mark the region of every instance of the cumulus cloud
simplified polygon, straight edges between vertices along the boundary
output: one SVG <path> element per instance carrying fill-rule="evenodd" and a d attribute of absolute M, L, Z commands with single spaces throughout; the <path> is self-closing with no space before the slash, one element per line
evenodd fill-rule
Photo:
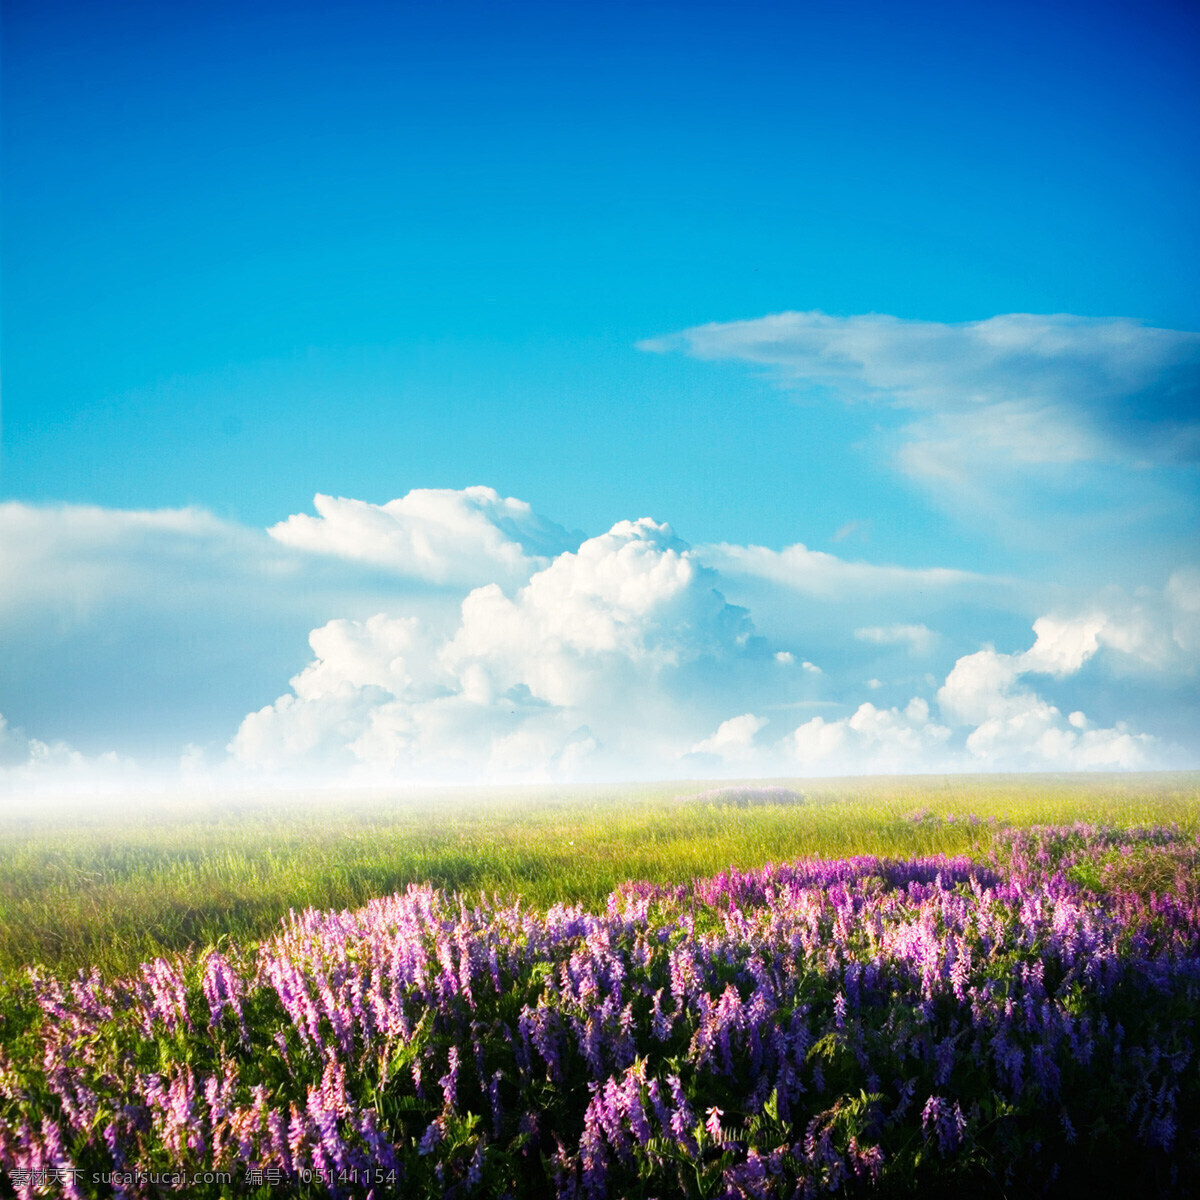
<path fill-rule="evenodd" d="M 441 584 L 478 584 L 491 581 L 522 582 L 560 552 L 577 547 L 581 539 L 534 513 L 528 502 L 502 497 L 491 487 L 477 486 L 461 490 L 415 489 L 382 505 L 318 494 L 313 501 L 318 515 L 295 514 L 267 530 L 279 543 L 303 550 L 373 564 L 398 573 Z"/>
<path fill-rule="evenodd" d="M 1194 677 L 1200 667 L 1200 570 L 1190 567 L 1174 570 L 1162 590 L 1143 586 L 1132 593 L 1118 587 L 1110 587 L 1073 608 L 1040 617 L 1032 624 L 1036 639 L 1030 649 L 1020 654 L 993 656 L 1003 667 L 988 667 L 989 671 L 1002 670 L 1015 676 L 1039 674 L 1061 679 L 1075 674 L 1098 654 L 1103 657 L 1107 671 L 1118 674 L 1149 673 L 1164 679 Z M 979 716 L 968 699 L 960 699 L 952 688 L 944 702 L 956 712 L 961 704 L 965 721 Z"/>
<path fill-rule="evenodd" d="M 695 744 L 692 748 L 692 754 L 714 755 L 725 764 L 750 761 L 755 751 L 755 737 L 768 723 L 767 719 L 758 717 L 751 713 L 746 713 L 722 722 L 713 735 Z"/>
<path fill-rule="evenodd" d="M 1104 618 L 1094 614 L 1075 620 L 1040 618 L 1033 627 L 1037 638 L 1030 650 L 1017 654 L 1002 654 L 988 648 L 958 659 L 937 695 L 942 714 L 955 725 L 973 727 L 966 737 L 964 746 L 970 761 L 999 769 L 1015 767 L 1065 769 L 1131 768 L 1157 765 L 1163 749 L 1152 736 L 1131 732 L 1123 722 L 1111 728 L 1091 728 L 1082 710 L 1065 715 L 1024 681 L 1027 675 L 1046 675 L 1059 678 L 1075 673 L 1096 653 Z"/>
<path fill-rule="evenodd" d="M 796 768 L 803 772 L 818 774 L 824 771 L 859 774 L 909 772 L 931 769 L 931 763 L 946 763 L 945 746 L 952 734 L 951 730 L 931 719 L 928 702 L 915 697 L 903 708 L 880 709 L 868 702 L 864 703 L 849 717 L 831 721 L 818 716 L 802 724 L 791 734 L 785 747 Z"/>
<path fill-rule="evenodd" d="M 1160 762 L 1164 748 L 1156 739 L 1118 724 L 1098 727 L 1080 708 L 1061 709 L 1028 681 L 1072 679 L 1102 651 L 1131 643 L 1130 626 L 1092 606 L 1037 618 L 1031 647 L 1010 655 L 988 648 L 958 656 L 936 695 L 939 717 L 923 695 L 891 708 L 858 699 L 847 717 L 814 716 L 795 727 L 757 715 L 750 704 L 777 712 L 814 704 L 836 705 L 826 672 L 757 635 L 746 610 L 726 602 L 725 576 L 662 524 L 628 520 L 558 556 L 516 590 L 489 583 L 465 595 L 455 628 L 437 631 L 411 615 L 331 621 L 310 634 L 314 660 L 292 680 L 292 691 L 244 719 L 230 750 L 249 769 L 349 770 L 357 778 L 521 779 L 700 773 L 844 773 L 1025 768 L 1064 769 L 1145 767 Z M 853 641 L 910 655 L 936 653 L 942 639 L 924 623 L 893 623 L 852 627 Z M 1157 607 L 1179 614 L 1180 638 L 1191 639 L 1197 607 L 1191 574 L 1173 576 Z M 833 589 L 871 575 L 873 568 L 819 555 L 815 563 Z M 929 573 L 933 582 L 958 583 L 957 573 Z M 917 573 L 882 567 L 884 581 Z M 858 689 L 893 688 L 876 677 Z"/>
<path fill-rule="evenodd" d="M 311 635 L 316 660 L 293 680 L 293 692 L 245 719 L 230 750 L 245 765 L 273 768 L 304 759 L 355 766 L 360 774 L 531 778 L 576 773 L 619 774 L 677 762 L 695 741 L 694 726 L 720 704 L 720 684 L 735 688 L 747 670 L 770 670 L 775 659 L 754 637 L 745 611 L 728 604 L 714 586 L 717 578 L 665 524 L 629 520 L 561 555 L 511 596 L 495 583 L 475 589 L 463 600 L 459 627 L 448 637 L 438 637 L 413 620 L 380 615 L 365 623 L 334 622 Z"/>
<path fill-rule="evenodd" d="M 935 696 L 940 717 L 935 717 L 927 699 L 915 696 L 903 707 L 882 708 L 867 701 L 846 717 L 815 716 L 772 745 L 763 745 L 745 717 L 723 726 L 701 748 L 722 755 L 727 763 L 750 762 L 771 773 L 866 773 L 963 770 L 1087 770 L 1151 768 L 1181 765 L 1189 760 L 1189 752 L 1119 720 L 1110 725 L 1098 724 L 1080 709 L 1065 708 L 1045 697 L 1045 686 L 1077 677 L 1088 664 L 1104 659 L 1109 669 L 1132 657 L 1145 669 L 1194 675 L 1196 668 L 1194 626 L 1197 576 L 1189 569 L 1176 572 L 1159 595 L 1144 589 L 1139 598 L 1105 609 L 1095 600 L 1074 613 L 1045 615 L 1033 622 L 1034 643 L 1024 651 L 1004 654 L 989 647 L 958 657 Z M 856 630 L 862 641 L 909 642 L 912 633 L 901 626 Z M 1163 654 L 1168 644 L 1174 649 L 1169 664 Z M 885 686 L 873 678 L 867 687 Z"/>
<path fill-rule="evenodd" d="M 1200 667 L 1200 569 L 1190 565 L 1173 571 L 1162 591 L 1143 586 L 1130 593 L 1118 587 L 1108 588 L 1098 596 L 1085 614 L 1072 617 L 1070 623 L 1087 627 L 1097 643 L 1111 652 L 1115 662 L 1125 670 L 1193 676 Z"/>
<path fill-rule="evenodd" d="M 1110 587 L 1072 609 L 1060 610 L 1033 623 L 1037 639 L 1028 651 L 1007 656 L 988 649 L 960 660 L 939 695 L 944 711 L 974 728 L 967 738 L 967 748 L 975 756 L 1003 763 L 1033 759 L 1075 768 L 1181 765 L 1189 760 L 1183 746 L 1195 747 L 1195 680 L 1200 667 L 1200 640 L 1197 636 L 1196 601 L 1200 594 L 1200 573 L 1191 567 L 1176 570 L 1162 589 L 1142 587 L 1132 592 Z M 1130 715 L 1158 730 L 1155 737 L 1142 736 L 1129 727 Z M 1047 681 L 1059 682 L 1057 704 L 1041 698 Z M 1097 705 L 1108 711 L 1107 719 L 1098 721 L 1087 715 Z"/>
<path fill-rule="evenodd" d="M 1035 641 L 1028 650 L 1010 655 L 988 648 L 958 658 L 936 695 L 941 720 L 935 719 L 925 698 L 915 697 L 906 706 L 883 709 L 865 702 L 849 717 L 833 719 L 817 716 L 800 725 L 781 746 L 796 768 L 804 772 L 863 773 L 964 770 L 1080 770 L 1148 768 L 1168 765 L 1179 760 L 1179 752 L 1149 734 L 1136 732 L 1123 722 L 1099 728 L 1080 709 L 1065 714 L 1030 684 L 1029 675 L 1061 679 L 1075 674 L 1100 650 L 1103 618 L 1092 614 L 1075 620 L 1043 617 L 1034 623 Z"/>

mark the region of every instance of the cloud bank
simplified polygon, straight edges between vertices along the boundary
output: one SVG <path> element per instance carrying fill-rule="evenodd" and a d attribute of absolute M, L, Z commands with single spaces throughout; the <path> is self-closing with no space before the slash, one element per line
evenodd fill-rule
<path fill-rule="evenodd" d="M 85 755 L 63 740 L 48 742 L 28 735 L 23 728 L 12 726 L 0 713 L 0 792 L 17 792 L 35 796 L 42 792 L 73 793 L 103 792 L 141 786 L 147 782 L 137 763 L 112 751 L 92 756 Z"/>
<path fill-rule="evenodd" d="M 12 568 L 0 579 L 0 629 L 22 682 L 0 682 L 0 707 L 14 724 L 0 725 L 0 784 L 11 792 L 81 779 L 126 784 L 139 777 L 287 783 L 559 780 L 1029 769 L 1124 769 L 1200 763 L 1195 679 L 1200 671 L 1200 567 L 1181 564 L 1156 586 L 1045 593 L 969 572 L 850 561 L 803 547 L 691 546 L 655 519 L 621 520 L 605 533 L 579 541 L 520 502 L 483 487 L 458 492 L 421 490 L 384 505 L 317 497 L 316 512 L 258 532 L 195 510 L 134 513 L 88 508 L 0 505 L 0 552 Z M 159 722 L 151 743 L 132 736 L 150 710 Z M 92 721 L 70 727 L 71 701 Z M 198 734 L 194 714 L 202 707 L 209 725 Z"/>
<path fill-rule="evenodd" d="M 1044 615 L 1033 622 L 1033 645 L 1007 654 L 988 646 L 955 657 L 941 681 L 925 672 L 923 692 L 891 707 L 860 699 L 850 714 L 796 718 L 795 709 L 844 707 L 844 667 L 833 658 L 830 673 L 757 633 L 751 613 L 726 601 L 723 574 L 663 525 L 645 519 L 624 522 L 558 557 L 511 593 L 492 583 L 467 593 L 454 629 L 435 635 L 416 619 L 379 614 L 364 622 L 332 621 L 310 637 L 315 658 L 276 702 L 246 716 L 229 749 L 245 769 L 314 771 L 332 763 L 357 779 L 515 780 L 728 774 L 807 774 L 962 770 L 1147 768 L 1186 760 L 1189 752 L 1121 721 L 1105 726 L 1079 709 L 1064 710 L 1044 693 L 1098 657 L 1155 671 L 1196 672 L 1197 573 L 1178 572 L 1159 595 L 1069 615 Z M 847 629 L 847 639 L 890 651 L 897 661 L 932 657 L 945 639 L 923 623 L 894 623 Z M 821 555 L 821 570 L 861 582 L 869 570 L 833 569 Z M 961 577 L 950 571 L 931 580 L 956 587 Z M 895 581 L 898 568 L 883 568 L 880 582 Z M 856 690 L 890 686 L 872 678 Z"/>

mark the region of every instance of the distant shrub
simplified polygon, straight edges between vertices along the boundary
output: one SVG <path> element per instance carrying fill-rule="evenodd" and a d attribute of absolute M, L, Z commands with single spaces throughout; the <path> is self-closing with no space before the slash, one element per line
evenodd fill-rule
<path fill-rule="evenodd" d="M 782 786 L 733 786 L 711 789 L 704 792 L 679 798 L 698 803 L 729 807 L 745 807 L 767 805 L 781 805 L 802 804 L 805 800 L 804 794 Z"/>

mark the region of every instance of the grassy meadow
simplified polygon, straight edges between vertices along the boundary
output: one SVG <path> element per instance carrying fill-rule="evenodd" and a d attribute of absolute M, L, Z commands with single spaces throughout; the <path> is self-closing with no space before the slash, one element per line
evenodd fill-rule
<path fill-rule="evenodd" d="M 43 802 L 0 821 L 0 1191 L 27 1200 L 54 1193 L 80 1200 L 184 1194 L 200 1200 L 487 1196 L 502 1200 L 772 1200 L 781 1196 L 982 1197 L 1200 1196 L 1200 772 L 1186 774 L 801 780 L 532 789 L 128 799 L 120 805 Z"/>
<path fill-rule="evenodd" d="M 109 977 L 166 952 L 258 939 L 274 932 L 290 909 L 345 909 L 423 882 L 448 891 L 515 897 L 541 910 L 559 901 L 598 906 L 624 880 L 680 883 L 732 867 L 748 869 L 805 856 L 987 854 L 992 822 L 1024 826 L 1089 821 L 1114 825 L 1175 824 L 1192 834 L 1200 828 L 1200 772 L 1118 775 L 905 777 L 765 781 L 796 794 L 779 802 L 739 803 L 730 782 L 367 793 L 91 800 L 11 807 L 0 820 L 0 973 L 11 974 L 38 963 L 59 974 L 97 967 Z"/>

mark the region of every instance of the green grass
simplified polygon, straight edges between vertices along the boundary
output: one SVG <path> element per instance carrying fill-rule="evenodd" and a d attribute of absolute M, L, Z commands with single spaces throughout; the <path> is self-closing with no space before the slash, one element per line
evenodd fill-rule
<path fill-rule="evenodd" d="M 272 932 L 290 908 L 342 908 L 426 880 L 451 890 L 521 895 L 537 907 L 565 901 L 596 905 L 622 880 L 682 881 L 731 867 L 747 868 L 806 855 L 983 853 L 988 829 L 944 817 L 973 815 L 1024 825 L 1089 820 L 1124 826 L 1175 822 L 1193 833 L 1200 827 L 1200 772 L 1144 775 L 903 777 L 781 782 L 804 794 L 804 803 L 733 807 L 689 799 L 713 785 L 703 783 L 405 793 L 209 799 L 132 798 L 127 804 L 49 805 L 0 816 L 0 971 L 6 974 L 32 963 L 67 972 L 97 966 L 106 974 L 122 972 L 155 955 L 224 939 L 255 939 Z M 926 822 L 910 819 L 921 808 L 933 814 Z"/>

